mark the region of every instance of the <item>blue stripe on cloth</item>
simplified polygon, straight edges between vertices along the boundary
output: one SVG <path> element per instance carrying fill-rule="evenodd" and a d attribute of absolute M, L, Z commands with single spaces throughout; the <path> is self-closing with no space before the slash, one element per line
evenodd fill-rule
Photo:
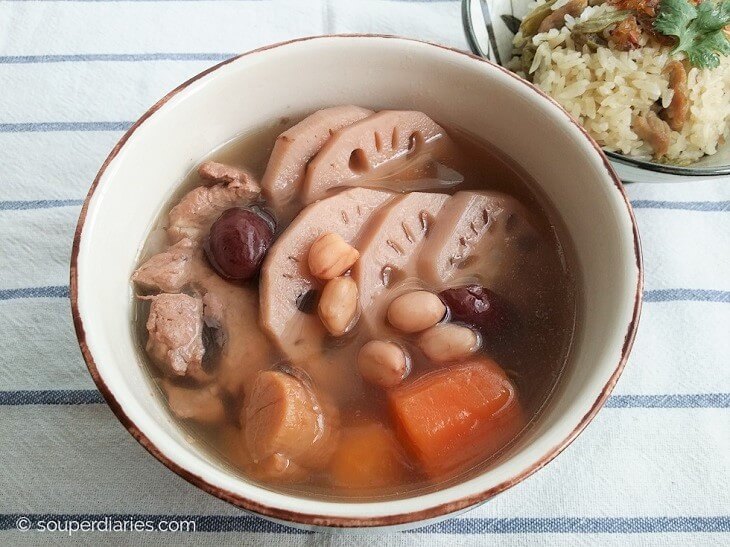
<path fill-rule="evenodd" d="M 403 532 L 409 534 L 451 534 L 456 535 L 479 534 L 640 534 L 661 533 L 721 533 L 730 531 L 730 516 L 715 516 L 703 517 L 683 516 L 679 517 L 588 517 L 498 518 L 454 518 L 432 525 Z M 40 521 L 47 523 L 51 521 L 59 525 L 58 530 L 67 530 L 67 523 L 85 521 L 103 523 L 111 530 L 115 522 L 119 523 L 132 521 L 149 523 L 154 526 L 164 522 L 187 523 L 189 531 L 212 533 L 240 532 L 284 534 L 311 534 L 312 532 L 293 528 L 252 516 L 202 515 L 91 514 L 1 514 L 0 519 L 0 530 L 15 530 L 20 519 L 28 519 L 24 521 L 37 531 Z"/>
<path fill-rule="evenodd" d="M 0 201 L 0 210 L 29 210 L 55 208 L 73 206 L 79 206 L 83 204 L 83 199 L 64 199 L 62 200 L 41 200 L 19 201 Z"/>
<path fill-rule="evenodd" d="M 705 394 L 676 394 L 654 395 L 614 395 L 609 398 L 606 404 L 606 408 L 730 408 L 730 393 L 707 393 Z"/>
<path fill-rule="evenodd" d="M 106 122 L 38 122 L 16 123 L 0 123 L 0 133 L 50 132 L 112 131 L 125 131 L 130 128 L 133 122 L 125 121 L 108 121 Z"/>
<path fill-rule="evenodd" d="M 718 516 L 716 517 L 609 517 L 587 518 L 565 517 L 543 518 L 456 518 L 408 532 L 411 533 L 468 534 L 571 533 L 586 534 L 616 534 L 694 532 L 730 532 L 730 516 Z"/>
<path fill-rule="evenodd" d="M 29 298 L 69 298 L 69 286 L 46 286 L 44 287 L 35 287 L 12 289 L 0 289 L 0 300 L 26 299 Z"/>
<path fill-rule="evenodd" d="M 646 200 L 635 200 L 631 202 L 633 207 L 637 209 L 659 209 L 682 210 L 693 211 L 716 212 L 725 212 L 730 211 L 730 201 L 699 201 L 695 202 L 691 201 L 668 201 Z"/>
<path fill-rule="evenodd" d="M 612 395 L 606 404 L 606 408 L 730 408 L 730 393 L 708 393 L 706 394 L 673 394 L 651 395 Z M 104 400 L 100 393 L 94 389 L 88 390 L 16 390 L 0 391 L 0 406 L 55 405 L 76 405 L 103 404 Z"/>
<path fill-rule="evenodd" d="M 726 303 L 730 302 L 730 291 L 714 290 L 692 289 L 681 288 L 679 289 L 669 289 L 647 290 L 644 293 L 644 302 L 669 302 L 680 301 L 703 302 L 713 302 Z"/>
<path fill-rule="evenodd" d="M 730 303 L 730 291 L 695 289 L 679 288 L 681 289 L 670 289 L 648 290 L 644 292 L 644 302 L 673 302 L 678 301 Z M 66 298 L 69 294 L 68 286 L 48 286 L 46 287 L 33 287 L 13 289 L 0 289 L 0 300 L 5 300 L 29 298 L 40 298 L 49 297 Z"/>
<path fill-rule="evenodd" d="M 94 389 L 87 390 L 28 390 L 0 391 L 0 406 L 52 405 L 78 405 L 101 404 L 105 402 L 103 397 L 100 392 Z"/>
<path fill-rule="evenodd" d="M 0 64 L 38 64 L 72 62 L 131 62 L 154 61 L 220 61 L 228 59 L 236 55 L 235 53 L 140 53 L 138 54 L 79 54 L 57 55 L 32 55 L 10 56 L 0 56 Z"/>

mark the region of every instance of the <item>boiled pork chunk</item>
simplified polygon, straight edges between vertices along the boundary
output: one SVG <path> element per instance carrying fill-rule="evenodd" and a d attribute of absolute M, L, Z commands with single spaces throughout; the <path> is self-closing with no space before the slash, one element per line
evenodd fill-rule
<path fill-rule="evenodd" d="M 133 273 L 132 280 L 140 287 L 148 291 L 174 293 L 179 292 L 190 280 L 193 257 L 196 251 L 195 245 L 190 239 L 184 238 L 164 251 L 152 256 Z"/>
<path fill-rule="evenodd" d="M 325 196 L 330 189 L 339 186 L 353 186 L 364 185 L 371 179 L 384 176 L 404 165 L 408 158 L 430 153 L 437 155 L 450 145 L 450 140 L 444 129 L 423 113 L 414 111 L 382 111 L 335 132 L 308 165 L 301 198 L 303 203 L 311 203 Z"/>
<path fill-rule="evenodd" d="M 255 180 L 248 178 L 242 181 L 238 180 L 228 183 L 221 183 L 210 186 L 200 186 L 187 193 L 176 206 L 171 209 L 168 216 L 167 234 L 171 245 L 185 238 L 195 241 L 200 241 L 208 232 L 210 227 L 222 212 L 231 207 L 248 205 L 259 197 L 260 187 Z"/>
<path fill-rule="evenodd" d="M 202 367 L 204 351 L 202 335 L 203 329 L 203 306 L 201 298 L 180 294 L 162 294 L 140 298 L 151 301 L 147 324 L 148 336 L 146 350 L 150 356 L 167 375 L 174 377 L 186 377 L 198 380 L 209 380 L 210 376 Z"/>
<path fill-rule="evenodd" d="M 236 183 L 245 186 L 255 187 L 257 184 L 253 175 L 248 171 L 244 169 L 217 162 L 209 161 L 205 161 L 197 169 L 198 174 L 202 179 L 217 183 L 231 184 Z"/>
<path fill-rule="evenodd" d="M 283 133 L 277 138 L 261 183 L 264 195 L 269 203 L 278 211 L 285 209 L 295 198 L 300 189 L 304 177 L 307 164 L 331 136 L 336 131 L 372 114 L 372 111 L 353 105 L 331 107 L 317 111 Z"/>
<path fill-rule="evenodd" d="M 415 269 L 421 244 L 428 238 L 434 221 L 450 198 L 444 194 L 415 192 L 402 195 L 372 220 L 358 243 L 361 256 L 353 268 L 352 275 L 359 288 L 361 311 L 360 323 L 373 333 L 385 323 L 386 304 L 398 295 L 389 290 L 397 281 L 408 279 L 415 275 Z"/>

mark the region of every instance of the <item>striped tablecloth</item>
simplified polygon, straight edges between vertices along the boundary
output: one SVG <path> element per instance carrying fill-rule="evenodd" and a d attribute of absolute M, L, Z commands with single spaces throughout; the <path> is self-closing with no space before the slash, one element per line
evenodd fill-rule
<path fill-rule="evenodd" d="M 303 533 L 250 516 L 186 483 L 147 454 L 120 425 L 95 390 L 78 350 L 70 318 L 67 281 L 71 240 L 81 202 L 102 160 L 127 126 L 166 91 L 215 62 L 254 47 L 299 36 L 338 32 L 396 33 L 465 48 L 458 0 L 284 1 L 84 0 L 0 0 L 0 493 L 0 543 L 86 542 L 142 543 L 347 544 L 543 544 L 730 545 L 730 180 L 695 180 L 673 184 L 636 184 L 628 187 L 641 231 L 646 269 L 646 302 L 632 357 L 608 405 L 579 439 L 545 470 L 472 512 L 429 528 L 377 537 Z M 105 522 L 111 527 L 134 520 L 146 529 L 196 527 L 195 533 L 54 531 Z"/>

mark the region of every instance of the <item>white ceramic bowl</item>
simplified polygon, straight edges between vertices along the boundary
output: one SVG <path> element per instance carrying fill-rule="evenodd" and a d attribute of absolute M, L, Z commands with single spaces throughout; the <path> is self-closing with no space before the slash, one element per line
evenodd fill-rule
<path fill-rule="evenodd" d="M 580 433 L 606 400 L 625 363 L 633 341 L 641 305 L 642 271 L 639 240 L 630 205 L 604 154 L 557 104 L 506 70 L 465 53 L 430 44 L 387 36 L 330 36 L 299 40 L 254 51 L 213 67 L 174 90 L 141 117 L 114 148 L 93 183 L 81 213 L 73 245 L 70 282 L 74 320 L 81 349 L 95 382 L 120 420 L 143 446 L 173 471 L 203 489 L 241 507 L 273 519 L 308 526 L 365 527 L 427 524 L 473 506 L 516 484 L 549 462 Z M 496 144 L 532 174 L 559 211 L 573 239 L 583 279 L 585 310 L 575 348 L 576 358 L 538 424 L 520 441 L 506 460 L 473 479 L 436 492 L 400 500 L 371 503 L 337 503 L 276 493 L 238 478 L 196 446 L 189 443 L 157 395 L 136 353 L 132 325 L 132 289 L 129 279 L 150 226 L 179 183 L 202 156 L 230 139 L 282 116 L 297 115 L 344 102 L 379 108 L 421 109 L 441 122 L 461 127 Z"/>

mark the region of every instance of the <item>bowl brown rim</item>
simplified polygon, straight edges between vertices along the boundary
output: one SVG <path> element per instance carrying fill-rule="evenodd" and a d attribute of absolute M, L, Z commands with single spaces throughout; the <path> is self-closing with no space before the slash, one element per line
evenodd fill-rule
<path fill-rule="evenodd" d="M 73 320 L 80 349 L 90 374 L 114 414 L 134 438 L 151 454 L 169 469 L 198 488 L 238 507 L 265 517 L 300 525 L 345 528 L 375 527 L 401 525 L 443 517 L 487 500 L 520 482 L 550 462 L 568 446 L 586 427 L 605 403 L 624 368 L 633 344 L 641 311 L 644 275 L 639 234 L 632 208 L 621 183 L 601 148 L 575 120 L 553 99 L 528 82 L 495 63 L 462 50 L 421 40 L 385 34 L 331 34 L 305 37 L 272 44 L 238 55 L 215 65 L 194 76 L 167 94 L 142 115 L 119 140 L 103 163 L 92 184 L 82 206 L 73 241 L 70 265 L 70 296 Z M 240 58 L 298 42 L 332 38 L 392 39 L 423 44 L 453 52 L 492 66 L 513 78 L 550 102 L 566 115 L 570 122 L 578 128 L 602 159 L 607 172 L 624 200 L 632 225 L 635 259 L 638 271 L 633 313 L 625 335 L 620 360 L 592 406 L 569 435 L 528 468 L 495 486 L 479 493 L 422 510 L 372 517 L 344 517 L 312 514 L 271 507 L 211 484 L 201 477 L 183 468 L 164 455 L 127 415 L 102 378 L 87 344 L 85 330 L 78 304 L 79 287 L 77 266 L 81 237 L 89 205 L 100 180 L 109 165 L 136 130 L 174 96 L 201 78 Z"/>

